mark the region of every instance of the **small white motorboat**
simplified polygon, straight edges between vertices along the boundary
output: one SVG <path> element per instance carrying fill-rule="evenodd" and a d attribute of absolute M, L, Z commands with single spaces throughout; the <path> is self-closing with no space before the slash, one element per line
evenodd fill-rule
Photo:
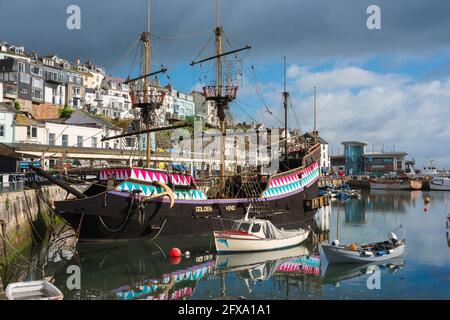
<path fill-rule="evenodd" d="M 435 190 L 450 191 L 450 178 L 448 177 L 433 177 L 429 183 L 430 187 L 430 190 Z"/>
<path fill-rule="evenodd" d="M 213 231 L 216 249 L 218 253 L 228 253 L 251 252 L 267 251 L 281 249 L 291 247 L 298 245 L 307 239 L 310 232 L 310 228 L 293 230 L 281 230 L 277 228 L 268 220 L 256 219 L 244 219 L 240 220 L 236 220 L 230 230 L 222 231 Z"/>
<path fill-rule="evenodd" d="M 5 294 L 8 300 L 63 300 L 64 297 L 62 292 L 55 286 L 49 282 L 44 280 L 40 280 L 38 281 L 22 282 L 12 283 L 8 285 L 5 291 Z"/>
<path fill-rule="evenodd" d="M 404 252 L 406 245 L 406 239 L 399 240 L 395 233 L 391 232 L 389 235 L 389 240 L 387 241 L 370 244 L 357 245 L 353 243 L 349 245 L 340 245 L 338 239 L 329 244 L 321 244 L 323 252 L 329 264 L 346 263 L 357 263 L 378 262 L 383 261 L 401 256 Z"/>

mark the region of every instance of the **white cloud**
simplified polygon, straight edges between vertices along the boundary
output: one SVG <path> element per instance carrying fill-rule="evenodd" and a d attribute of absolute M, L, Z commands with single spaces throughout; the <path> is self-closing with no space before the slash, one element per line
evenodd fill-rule
<path fill-rule="evenodd" d="M 395 74 L 381 74 L 353 66 L 344 67 L 336 69 L 318 72 L 312 72 L 305 68 L 302 69 L 291 65 L 290 70 L 292 69 L 291 74 L 296 74 L 297 79 L 295 82 L 295 87 L 302 91 L 310 91 L 315 85 L 322 90 L 332 90 L 348 88 L 357 88 L 379 86 L 388 84 L 392 86 L 398 86 L 408 81 L 408 78 Z"/>
<path fill-rule="evenodd" d="M 408 78 L 398 74 L 382 74 L 355 67 L 346 67 L 327 71 L 315 72 L 294 68 L 290 70 L 295 82 L 295 88 L 312 93 L 312 85 L 317 84 L 319 89 L 317 98 L 318 118 L 318 128 L 324 138 L 329 141 L 336 153 L 338 148 L 342 151 L 341 141 L 352 139 L 369 142 L 368 150 L 375 144 L 375 150 L 380 150 L 383 143 L 385 152 L 393 149 L 407 151 L 410 157 L 415 159 L 421 164 L 432 158 L 438 161 L 440 165 L 450 167 L 450 146 L 448 142 L 450 138 L 450 79 L 432 80 L 413 83 Z M 312 96 L 301 96 L 292 89 L 291 96 L 296 116 L 299 120 L 303 130 L 312 130 Z M 266 92 L 265 96 L 269 105 L 278 106 L 280 92 Z M 277 118 L 282 119 L 283 108 L 271 109 Z M 296 118 L 289 116 L 291 127 L 297 127 Z M 279 126 L 278 120 L 271 119 L 270 125 Z M 257 115 L 265 112 L 261 109 Z"/>

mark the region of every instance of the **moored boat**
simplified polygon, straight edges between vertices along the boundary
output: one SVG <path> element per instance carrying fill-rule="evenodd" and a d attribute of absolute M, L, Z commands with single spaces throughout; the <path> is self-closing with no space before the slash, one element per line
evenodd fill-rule
<path fill-rule="evenodd" d="M 321 244 L 323 252 L 329 264 L 348 263 L 358 263 L 377 262 L 399 257 L 403 254 L 406 246 L 406 239 L 399 240 L 395 233 L 391 232 L 389 235 L 389 240 L 377 243 L 358 245 L 354 244 L 346 245 L 340 245 L 338 239 L 329 244 Z"/>
<path fill-rule="evenodd" d="M 277 228 L 268 220 L 256 219 L 244 219 L 235 221 L 231 230 L 213 232 L 216 249 L 218 253 L 256 252 L 282 249 L 292 247 L 300 244 L 308 238 L 310 232 L 310 228 L 291 230 L 281 230 Z"/>
<path fill-rule="evenodd" d="M 450 178 L 448 177 L 433 177 L 430 181 L 429 183 L 430 187 L 431 190 L 435 190 L 450 191 Z"/>
<path fill-rule="evenodd" d="M 420 180 L 412 179 L 370 179 L 369 181 L 371 189 L 390 190 L 420 190 L 422 187 L 422 183 Z"/>
<path fill-rule="evenodd" d="M 23 282 L 13 283 L 9 284 L 6 289 L 5 292 L 6 297 L 10 300 L 63 300 L 64 296 L 60 290 L 55 286 L 49 282 L 44 280 L 39 281 Z"/>

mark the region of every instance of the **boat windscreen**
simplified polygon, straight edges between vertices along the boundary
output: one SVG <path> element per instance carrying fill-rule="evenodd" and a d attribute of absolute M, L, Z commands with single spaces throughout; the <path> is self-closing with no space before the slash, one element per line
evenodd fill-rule
<path fill-rule="evenodd" d="M 249 231 L 251 224 L 247 223 L 242 223 L 239 228 L 238 230 L 240 231 L 247 232 Z"/>

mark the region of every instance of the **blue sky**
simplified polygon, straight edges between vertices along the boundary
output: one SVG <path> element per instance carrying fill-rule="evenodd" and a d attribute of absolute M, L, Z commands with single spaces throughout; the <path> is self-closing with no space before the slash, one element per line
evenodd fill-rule
<path fill-rule="evenodd" d="M 280 126 L 278 119 L 282 119 L 281 96 L 283 80 L 283 55 L 288 58 L 288 89 L 291 94 L 290 127 L 309 131 L 312 126 L 312 93 L 314 84 L 318 87 L 318 126 L 322 136 L 330 142 L 331 149 L 337 152 L 341 141 L 351 139 L 364 140 L 379 150 L 384 143 L 385 150 L 393 149 L 406 151 L 421 164 L 433 157 L 440 165 L 450 167 L 450 131 L 447 119 L 450 113 L 450 46 L 450 18 L 450 2 L 439 0 L 344 0 L 338 1 L 314 0 L 221 0 L 221 23 L 234 49 L 250 43 L 253 48 L 249 54 L 243 54 L 243 85 L 236 103 L 230 108 L 239 121 L 263 121 L 269 126 Z M 119 1 L 115 0 L 0 0 L 0 39 L 22 45 L 43 55 L 55 53 L 72 61 L 78 57 L 84 60 L 90 59 L 116 76 L 128 76 L 132 55 L 124 56 L 146 26 L 146 0 Z M 201 68 L 193 68 L 188 65 L 198 54 L 211 35 L 215 24 L 216 0 L 152 0 L 151 30 L 155 36 L 177 36 L 168 40 L 153 37 L 152 70 L 163 64 L 169 69 L 170 80 L 165 75 L 161 79 L 162 83 L 170 81 L 180 91 L 189 91 L 198 86 Z M 381 8 L 381 30 L 368 30 L 366 26 L 367 8 L 372 3 Z M 74 3 L 81 8 L 81 30 L 68 30 L 66 8 Z M 212 41 L 201 56 L 213 54 Z"/>

